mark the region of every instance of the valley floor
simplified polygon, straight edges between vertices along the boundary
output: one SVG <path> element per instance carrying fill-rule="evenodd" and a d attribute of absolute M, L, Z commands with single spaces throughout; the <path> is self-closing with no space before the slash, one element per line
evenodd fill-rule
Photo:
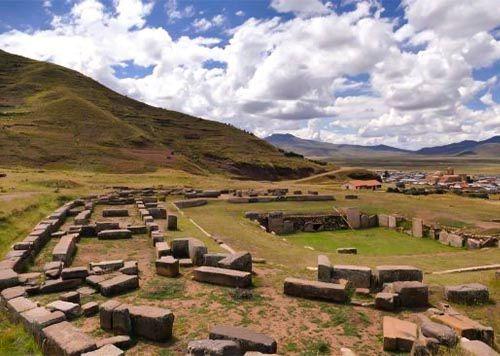
<path fill-rule="evenodd" d="M 379 192 L 359 192 L 359 200 L 346 200 L 339 183 L 315 185 L 293 182 L 273 183 L 229 180 L 216 176 L 196 176 L 169 170 L 133 175 L 100 174 L 89 172 L 39 171 L 25 169 L 5 170 L 7 177 L 0 179 L 0 257 L 6 252 L 14 241 L 23 239 L 36 223 L 59 205 L 61 200 L 108 191 L 113 186 L 145 187 L 150 186 L 189 186 L 197 188 L 232 188 L 236 189 L 282 187 L 305 190 L 315 190 L 336 196 L 335 202 L 281 202 L 250 204 L 232 204 L 219 200 L 210 200 L 206 206 L 184 209 L 179 216 L 179 231 L 168 233 L 168 239 L 191 236 L 204 241 L 211 253 L 225 251 L 205 233 L 222 238 L 232 249 L 250 251 L 254 257 L 266 259 L 266 263 L 254 265 L 255 276 L 252 299 L 237 299 L 231 289 L 198 283 L 191 279 L 192 268 L 181 269 L 181 277 L 173 279 L 156 275 L 154 268 L 155 252 L 150 240 L 146 235 L 135 236 L 130 240 L 103 241 L 90 238 L 82 238 L 72 266 L 84 266 L 93 261 L 119 259 L 138 260 L 140 269 L 140 289 L 116 298 L 131 304 L 157 305 L 171 309 L 175 316 L 173 340 L 166 344 L 140 342 L 126 354 L 181 355 L 190 340 L 206 338 L 211 327 L 217 324 L 241 325 L 269 334 L 277 340 L 279 353 L 285 355 L 297 354 L 310 355 L 339 354 L 340 347 L 348 347 L 362 355 L 382 355 L 382 316 L 391 314 L 372 309 L 288 297 L 283 294 L 283 280 L 289 276 L 316 279 L 316 272 L 307 267 L 315 267 L 318 253 L 329 255 L 333 264 L 351 264 L 371 266 L 390 264 L 414 265 L 424 271 L 424 280 L 430 287 L 432 304 L 442 301 L 443 285 L 478 282 L 489 286 L 491 304 L 470 307 L 452 306 L 485 325 L 492 326 L 496 333 L 496 344 L 500 345 L 500 280 L 495 279 L 495 271 L 437 275 L 429 273 L 448 269 L 500 263 L 500 250 L 496 248 L 471 251 L 445 246 L 436 241 L 416 239 L 385 228 L 376 228 L 367 230 L 307 233 L 277 236 L 264 232 L 257 224 L 243 217 L 246 211 L 282 211 L 311 212 L 331 211 L 333 207 L 357 206 L 365 213 L 399 213 L 410 217 L 417 216 L 444 224 L 476 230 L 486 223 L 490 231 L 500 231 L 492 220 L 500 216 L 500 201 L 477 200 L 451 195 L 409 196 Z M 21 355 L 39 352 L 30 337 L 18 325 L 10 324 L 0 312 L 0 354 Z M 77 319 L 74 323 L 85 331 L 97 337 L 108 335 L 99 328 L 99 317 Z M 50 242 L 38 256 L 30 270 L 37 271 L 50 259 L 54 242 Z M 358 255 L 339 255 L 334 252 L 339 247 L 358 247 Z M 42 304 L 58 298 L 58 293 L 37 297 Z M 105 301 L 99 294 L 83 298 L 82 303 L 90 300 Z M 166 204 L 173 211 L 172 201 L 180 198 L 169 197 Z M 407 318 L 411 311 L 402 311 L 397 317 Z M 99 216 L 102 207 L 98 206 L 92 216 Z M 127 222 L 137 219 L 132 215 Z"/>

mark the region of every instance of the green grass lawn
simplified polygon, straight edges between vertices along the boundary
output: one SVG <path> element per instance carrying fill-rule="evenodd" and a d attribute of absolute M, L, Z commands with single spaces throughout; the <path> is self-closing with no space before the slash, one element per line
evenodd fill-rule
<path fill-rule="evenodd" d="M 308 232 L 301 232 L 285 236 L 288 241 L 301 246 L 309 246 L 318 251 L 327 252 L 335 252 L 337 248 L 348 247 L 356 247 L 359 254 L 371 256 L 407 255 L 420 254 L 424 254 L 436 252 L 443 252 L 458 251 L 458 249 L 443 245 L 436 241 L 426 238 L 418 239 L 390 229 L 384 228 L 372 228 L 364 230 L 350 230 L 328 231 L 310 233 Z"/>

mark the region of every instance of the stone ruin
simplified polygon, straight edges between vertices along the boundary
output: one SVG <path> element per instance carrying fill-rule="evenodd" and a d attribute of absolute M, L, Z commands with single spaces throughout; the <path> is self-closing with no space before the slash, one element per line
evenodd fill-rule
<path fill-rule="evenodd" d="M 429 287 L 423 283 L 423 272 L 412 266 L 377 266 L 373 270 L 367 266 L 347 265 L 332 265 L 326 255 L 318 255 L 318 281 L 295 278 L 286 278 L 284 282 L 284 294 L 295 297 L 339 303 L 371 307 L 388 312 L 394 312 L 403 309 L 409 309 L 417 312 L 411 315 L 411 321 L 403 320 L 390 316 L 383 316 L 383 351 L 396 352 L 409 352 L 413 355 L 428 355 L 435 354 L 440 346 L 452 348 L 460 341 L 461 348 L 477 356 L 498 354 L 493 350 L 494 342 L 494 328 L 484 326 L 452 309 L 448 304 L 440 303 L 439 310 L 429 305 Z M 444 299 L 452 302 L 472 305 L 486 303 L 490 300 L 487 286 L 479 284 L 469 284 L 456 286 L 446 286 L 444 290 Z M 374 302 L 358 302 L 350 299 L 355 292 L 366 296 L 370 294 L 374 297 Z"/>
<path fill-rule="evenodd" d="M 343 230 L 351 228 L 368 228 L 378 226 L 377 216 L 360 213 L 357 208 L 345 208 L 326 213 L 286 213 L 279 211 L 267 213 L 251 212 L 245 213 L 245 217 L 258 222 L 263 229 L 268 232 L 272 232 L 279 235 L 284 234 L 289 234 L 300 231 L 309 232 Z"/>
<path fill-rule="evenodd" d="M 337 208 L 330 212 L 308 213 L 287 213 L 278 211 L 263 213 L 255 211 L 249 211 L 245 213 L 245 217 L 258 223 L 264 231 L 280 235 L 291 234 L 297 232 L 313 232 L 352 229 L 363 229 L 377 227 L 387 227 L 418 238 L 429 238 L 437 240 L 443 244 L 454 247 L 465 247 L 469 249 L 477 249 L 489 247 L 498 247 L 498 236 L 474 234 L 459 231 L 443 227 L 435 223 L 426 223 L 423 219 L 415 217 L 410 220 L 399 214 L 385 214 L 371 215 L 361 212 L 357 207 Z"/>
<path fill-rule="evenodd" d="M 147 306 L 133 306 L 111 299 L 99 305 L 95 302 L 81 303 L 81 296 L 97 293 L 110 297 L 139 288 L 139 267 L 136 261 L 113 260 L 92 262 L 87 266 L 70 266 L 81 238 L 112 239 L 133 239 L 135 234 L 148 234 L 156 253 L 156 270 L 159 275 L 174 278 L 181 273 L 180 268 L 193 267 L 193 279 L 200 282 L 239 288 L 249 287 L 252 283 L 252 257 L 248 252 L 228 253 L 210 253 L 202 242 L 194 238 L 179 238 L 166 243 L 164 230 L 177 230 L 177 216 L 168 211 L 158 202 L 156 189 L 135 190 L 122 188 L 103 196 L 92 196 L 68 202 L 40 222 L 25 239 L 14 244 L 11 250 L 0 263 L 0 309 L 6 312 L 11 321 L 22 324 L 27 331 L 32 334 L 44 354 L 91 355 L 120 355 L 134 344 L 136 338 L 160 342 L 168 341 L 171 337 L 175 317 L 170 309 Z M 378 266 L 373 269 L 366 266 L 344 265 L 332 265 L 326 256 L 318 256 L 318 280 L 287 278 L 284 282 L 284 293 L 289 296 L 372 307 L 389 312 L 405 309 L 429 308 L 429 288 L 422 282 L 423 272 L 413 266 Z M 455 311 L 446 304 L 414 315 L 411 322 L 386 315 L 383 320 L 384 350 L 420 354 L 433 351 L 439 344 L 450 348 L 459 343 L 463 349 L 478 355 L 493 353 L 493 330 Z M 203 355 L 208 353 L 238 355 L 276 352 L 277 345 L 273 338 L 246 328 L 227 326 L 215 326 L 207 339 L 189 342 L 187 353 L 191 355 Z M 374 218 L 351 208 L 329 215 L 278 214 L 271 217 L 272 232 L 283 229 L 286 221 L 292 221 L 293 229 L 306 231 L 306 224 L 322 224 L 311 231 L 320 231 L 331 226 L 344 228 L 365 226 L 363 221 L 372 223 Z M 444 287 L 445 301 L 470 305 L 484 304 L 490 300 L 487 286 L 472 284 Z M 403 217 L 392 215 L 378 215 L 377 225 L 400 229 L 409 228 L 414 237 L 437 236 L 440 240 L 444 230 L 424 223 L 421 219 L 413 218 L 411 226 L 406 225 Z M 102 218 L 129 215 L 130 211 L 118 206 L 135 204 L 143 224 L 122 226 L 117 222 L 102 220 L 91 222 L 93 210 L 97 204 L 112 206 L 104 208 Z M 115 336 L 99 339 L 85 333 L 69 322 L 79 316 L 88 317 L 99 314 L 101 329 L 113 332 Z M 44 264 L 42 284 L 39 272 L 22 273 L 50 239 L 58 239 L 52 251 L 52 261 Z M 43 305 L 29 298 L 34 295 L 54 292 L 62 293 L 56 301 Z M 352 299 L 354 294 L 373 295 L 373 302 L 360 303 Z M 74 224 L 61 231 L 66 218 L 74 216 Z M 261 219 L 261 214 L 253 215 L 256 220 Z M 157 220 L 166 220 L 164 227 Z M 447 236 L 447 243 L 456 238 Z M 478 237 L 466 236 L 467 241 Z M 198 204 L 196 198 L 187 200 Z"/>
<path fill-rule="evenodd" d="M 13 244 L 12 249 L 0 263 L 0 307 L 7 312 L 10 320 L 14 322 L 21 322 L 27 331 L 32 334 L 44 353 L 62 355 L 97 354 L 114 355 L 123 354 L 119 347 L 126 348 L 131 346 L 131 336 L 157 341 L 164 341 L 170 339 L 174 317 L 171 311 L 159 308 L 132 306 L 120 306 L 115 325 L 125 325 L 120 331 L 121 335 L 110 340 L 97 340 L 79 330 L 67 321 L 81 316 L 88 317 L 104 311 L 108 302 L 100 306 L 93 301 L 80 306 L 80 296 L 100 293 L 107 298 L 139 288 L 139 267 L 136 261 L 126 261 L 120 260 L 92 262 L 87 266 L 71 266 L 81 238 L 114 239 L 129 239 L 138 234 L 149 234 L 152 239 L 160 233 L 160 227 L 155 219 L 166 219 L 166 230 L 175 230 L 177 226 L 176 214 L 169 213 L 158 203 L 157 190 L 149 189 L 135 190 L 118 188 L 114 193 L 98 196 L 91 196 L 68 202 L 40 222 L 24 240 Z M 103 209 L 102 218 L 129 216 L 129 210 L 115 206 L 135 204 L 144 225 L 131 225 L 123 226 L 113 221 L 101 220 L 91 223 L 91 216 L 96 205 L 108 205 L 112 207 Z M 45 264 L 42 272 L 22 273 L 51 239 L 58 239 L 52 251 L 52 261 Z M 59 299 L 44 306 L 30 299 L 34 294 L 61 293 Z M 73 225 L 68 225 L 65 230 L 60 230 L 68 217 L 74 217 Z"/>

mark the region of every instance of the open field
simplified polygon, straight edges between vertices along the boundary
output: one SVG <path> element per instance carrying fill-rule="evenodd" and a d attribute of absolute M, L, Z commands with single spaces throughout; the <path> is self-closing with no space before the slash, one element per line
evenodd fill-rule
<path fill-rule="evenodd" d="M 440 302 L 444 285 L 479 281 L 489 287 L 491 304 L 473 307 L 453 306 L 480 322 L 494 327 L 498 345 L 500 328 L 500 284 L 493 271 L 444 275 L 433 275 L 428 273 L 447 269 L 499 263 L 500 249 L 467 250 L 444 246 L 435 241 L 417 239 L 383 228 L 365 230 L 291 234 L 286 236 L 275 236 L 265 232 L 243 216 L 245 211 L 261 211 L 314 212 L 331 211 L 333 207 L 357 206 L 366 213 L 400 213 L 407 216 L 418 216 L 441 223 L 475 230 L 496 227 L 491 220 L 500 216 L 500 201 L 488 201 L 464 198 L 453 195 L 409 196 L 379 192 L 359 192 L 359 200 L 346 200 L 338 182 L 316 185 L 291 181 L 274 183 L 230 180 L 217 176 L 196 176 L 172 170 L 161 170 L 153 173 L 120 175 L 91 173 L 87 172 L 18 169 L 5 171 L 8 177 L 0 179 L 0 255 L 4 254 L 12 242 L 22 239 L 37 222 L 67 199 L 87 194 L 104 192 L 118 185 L 141 187 L 156 185 L 171 186 L 190 186 L 204 188 L 242 188 L 285 187 L 306 191 L 310 189 L 335 195 L 335 202 L 281 202 L 250 204 L 232 204 L 219 200 L 210 200 L 206 206 L 184 209 L 179 218 L 179 231 L 168 233 L 168 240 L 178 237 L 193 236 L 205 242 L 210 252 L 222 252 L 222 248 L 191 223 L 191 219 L 213 236 L 218 236 L 235 250 L 248 250 L 254 257 L 265 258 L 266 264 L 255 264 L 253 299 L 244 300 L 236 298 L 230 289 L 197 283 L 191 279 L 192 269 L 182 269 L 180 278 L 172 279 L 156 275 L 154 269 L 154 249 L 147 235 L 136 235 L 130 240 L 104 241 L 82 237 L 73 266 L 82 266 L 91 261 L 120 258 L 138 260 L 141 272 L 140 289 L 116 298 L 131 304 L 157 305 L 169 308 L 175 313 L 174 339 L 166 345 L 140 341 L 128 354 L 181 355 L 190 339 L 207 337 L 209 329 L 216 324 L 243 325 L 268 334 L 277 339 L 280 355 L 337 355 L 341 346 L 349 347 L 363 355 L 380 355 L 382 348 L 381 319 L 388 314 L 373 309 L 305 300 L 283 296 L 283 279 L 289 276 L 315 278 L 316 273 L 307 268 L 315 266 L 318 253 L 328 254 L 333 264 L 354 264 L 372 267 L 385 264 L 415 265 L 425 271 L 424 281 L 430 285 L 432 303 Z M 0 349 L 10 355 L 31 353 L 37 348 L 19 326 L 11 324 L 0 315 Z M 88 333 L 100 338 L 109 334 L 99 329 L 98 317 L 76 319 L 74 323 Z M 51 241 L 38 256 L 31 270 L 39 270 L 49 259 L 55 242 Z M 336 255 L 335 248 L 358 247 L 358 255 Z M 59 294 L 51 294 L 36 297 L 43 303 L 57 299 Z M 83 298 L 83 302 L 94 300 L 99 302 L 105 299 L 98 294 Z M 103 207 L 97 205 L 92 220 L 99 217 Z M 173 211 L 171 202 L 179 197 L 169 197 L 166 206 Z M 405 318 L 410 314 L 406 310 L 397 316 Z M 134 221 L 138 217 L 134 215 L 122 221 Z"/>
<path fill-rule="evenodd" d="M 431 171 L 444 170 L 450 166 L 454 167 L 455 171 L 460 173 L 489 175 L 490 174 L 498 174 L 500 171 L 500 159 L 492 157 L 482 158 L 458 157 L 425 157 L 415 155 L 400 157 L 389 157 L 381 158 L 373 157 L 367 158 L 359 157 L 346 160 L 333 158 L 325 159 L 326 160 L 340 166 L 349 166 L 380 170 L 424 171 L 433 172 Z"/>

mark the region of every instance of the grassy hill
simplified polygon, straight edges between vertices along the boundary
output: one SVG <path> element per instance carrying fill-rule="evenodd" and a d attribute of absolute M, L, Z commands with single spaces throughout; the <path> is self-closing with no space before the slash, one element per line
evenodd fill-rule
<path fill-rule="evenodd" d="M 150 106 L 114 92 L 95 81 L 77 72 L 63 67 L 10 54 L 0 50 L 0 152 L 0 165 L 10 166 L 15 165 L 50 168 L 65 168 L 114 172 L 141 172 L 167 166 L 197 174 L 220 173 L 247 178 L 275 180 L 285 178 L 299 178 L 320 172 L 325 168 L 299 157 L 289 157 L 275 147 L 253 135 L 228 125 Z"/>

